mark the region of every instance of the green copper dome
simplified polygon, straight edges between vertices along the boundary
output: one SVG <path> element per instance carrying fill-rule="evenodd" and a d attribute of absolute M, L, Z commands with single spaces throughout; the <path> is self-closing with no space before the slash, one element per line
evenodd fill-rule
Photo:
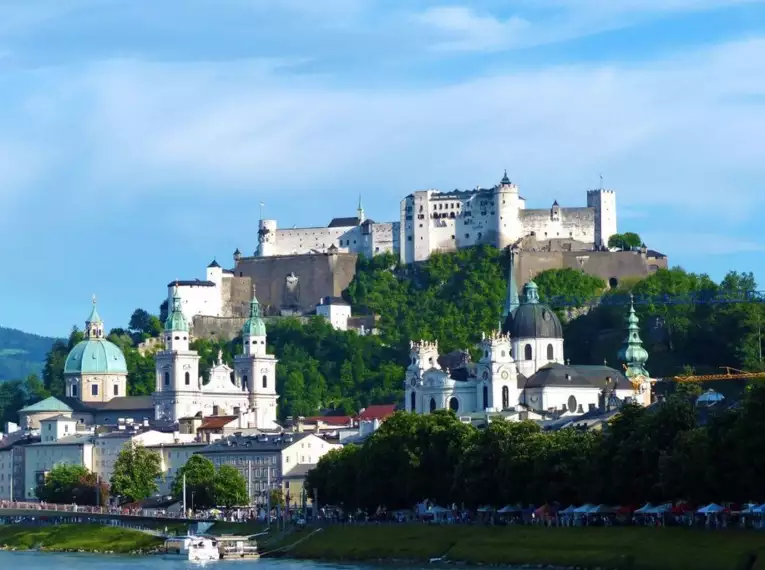
<path fill-rule="evenodd" d="M 266 336 L 266 326 L 261 316 L 261 312 L 259 303 L 253 291 L 253 297 L 250 304 L 250 314 L 248 319 L 243 326 L 242 333 L 244 337 L 262 336 Z"/>
<path fill-rule="evenodd" d="M 127 368 L 125 358 L 121 350 L 114 344 L 104 338 L 104 331 L 103 324 L 96 307 L 96 301 L 94 296 L 92 311 L 86 322 L 85 339 L 77 344 L 68 354 L 64 368 L 64 373 L 68 375 L 99 374 L 127 374 Z"/>
<path fill-rule="evenodd" d="M 86 339 L 77 344 L 70 352 L 66 360 L 64 370 L 64 374 L 127 374 L 127 367 L 124 355 L 116 345 L 105 339 Z"/>
<path fill-rule="evenodd" d="M 182 331 L 189 332 L 189 326 L 181 308 L 181 299 L 178 293 L 177 286 L 175 286 L 172 301 L 172 306 L 165 324 L 165 331 Z"/>

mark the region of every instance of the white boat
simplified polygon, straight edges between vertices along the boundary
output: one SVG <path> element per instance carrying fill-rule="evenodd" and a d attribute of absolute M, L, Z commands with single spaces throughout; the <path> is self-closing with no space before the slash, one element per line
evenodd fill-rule
<path fill-rule="evenodd" d="M 204 537 L 193 537 L 188 549 L 188 560 L 197 562 L 212 561 L 218 561 L 221 557 L 220 552 L 216 541 L 212 539 Z"/>
<path fill-rule="evenodd" d="M 207 537 L 190 535 L 186 536 L 167 538 L 164 545 L 165 553 L 174 557 L 178 556 L 186 559 L 190 561 L 211 561 L 220 559 L 220 552 L 217 544 L 215 540 Z"/>

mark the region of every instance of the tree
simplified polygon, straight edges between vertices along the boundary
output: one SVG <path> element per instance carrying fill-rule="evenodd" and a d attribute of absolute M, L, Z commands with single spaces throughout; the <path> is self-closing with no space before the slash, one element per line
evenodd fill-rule
<path fill-rule="evenodd" d="M 215 476 L 214 483 L 214 495 L 216 505 L 226 507 L 245 506 L 249 504 L 250 500 L 247 488 L 247 482 L 239 471 L 235 468 L 229 465 L 222 465 L 218 470 Z"/>
<path fill-rule="evenodd" d="M 631 232 L 627 232 L 623 234 L 614 234 L 609 238 L 608 247 L 614 249 L 628 250 L 640 247 L 643 243 L 642 240 L 638 234 Z"/>
<path fill-rule="evenodd" d="M 111 479 L 112 493 L 121 497 L 128 502 L 140 501 L 153 495 L 158 490 L 157 479 L 162 475 L 161 458 L 159 454 L 133 442 L 128 442 L 122 448 L 115 462 Z"/>
<path fill-rule="evenodd" d="M 99 480 L 96 475 L 80 465 L 61 464 L 54 467 L 46 476 L 44 482 L 37 487 L 36 496 L 41 500 L 53 503 L 73 503 L 81 505 L 94 505 L 99 504 L 103 506 L 108 504 L 109 492 L 108 486 Z"/>
<path fill-rule="evenodd" d="M 142 334 L 151 337 L 158 337 L 162 330 L 162 326 L 158 317 L 149 313 L 142 309 L 136 309 L 131 316 L 128 327 L 132 332 Z"/>
<path fill-rule="evenodd" d="M 284 494 L 281 488 L 274 488 L 269 491 L 269 495 L 271 508 L 285 508 L 285 499 Z"/>
<path fill-rule="evenodd" d="M 178 470 L 173 482 L 171 490 L 173 497 L 179 500 L 183 499 L 183 492 L 184 474 L 186 483 L 186 497 L 189 505 L 193 492 L 193 499 L 194 507 L 206 508 L 215 506 L 213 482 L 215 478 L 215 468 L 212 462 L 208 459 L 199 455 L 192 455 L 186 463 Z"/>

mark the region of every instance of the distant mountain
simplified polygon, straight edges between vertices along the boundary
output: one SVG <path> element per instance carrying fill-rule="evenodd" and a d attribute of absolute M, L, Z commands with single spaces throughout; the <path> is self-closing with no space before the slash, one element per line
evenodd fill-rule
<path fill-rule="evenodd" d="M 0 327 L 0 382 L 13 379 L 22 379 L 31 373 L 41 374 L 44 364 L 46 355 L 56 339 L 27 333 L 14 329 Z"/>

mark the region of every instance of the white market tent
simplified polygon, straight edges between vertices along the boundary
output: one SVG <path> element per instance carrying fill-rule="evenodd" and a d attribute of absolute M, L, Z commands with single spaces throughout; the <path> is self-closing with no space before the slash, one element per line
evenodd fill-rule
<path fill-rule="evenodd" d="M 705 514 L 707 515 L 720 513 L 726 510 L 725 508 L 715 503 L 710 503 L 710 504 L 702 508 L 697 511 L 698 514 Z"/>

